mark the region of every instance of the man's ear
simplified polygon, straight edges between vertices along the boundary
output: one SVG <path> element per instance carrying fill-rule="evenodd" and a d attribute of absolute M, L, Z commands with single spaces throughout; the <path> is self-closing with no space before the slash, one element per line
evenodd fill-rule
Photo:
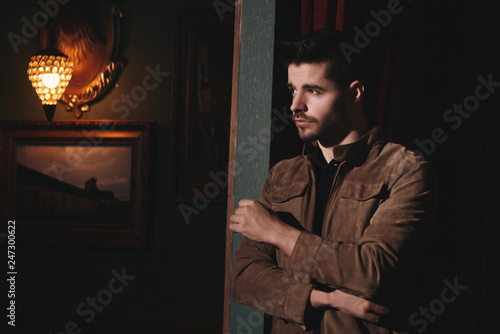
<path fill-rule="evenodd" d="M 364 95 L 364 86 L 362 82 L 358 80 L 354 80 L 350 85 L 348 89 L 349 89 L 349 102 L 352 103 L 361 103 L 362 99 Z"/>

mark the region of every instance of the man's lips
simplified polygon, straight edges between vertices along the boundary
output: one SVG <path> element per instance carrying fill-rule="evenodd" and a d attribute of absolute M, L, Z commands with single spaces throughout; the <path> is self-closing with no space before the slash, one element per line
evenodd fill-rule
<path fill-rule="evenodd" d="M 297 118 L 293 120 L 295 121 L 293 122 L 295 122 L 297 126 L 304 126 L 309 124 L 313 122 L 310 121 L 305 119 Z"/>

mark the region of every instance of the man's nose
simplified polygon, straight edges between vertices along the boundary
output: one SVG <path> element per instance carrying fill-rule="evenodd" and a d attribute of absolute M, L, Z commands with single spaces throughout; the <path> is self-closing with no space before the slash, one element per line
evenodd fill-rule
<path fill-rule="evenodd" d="M 290 107 L 290 110 L 294 113 L 304 112 L 307 111 L 307 106 L 303 97 L 302 94 L 296 94 L 293 98 L 292 103 Z"/>

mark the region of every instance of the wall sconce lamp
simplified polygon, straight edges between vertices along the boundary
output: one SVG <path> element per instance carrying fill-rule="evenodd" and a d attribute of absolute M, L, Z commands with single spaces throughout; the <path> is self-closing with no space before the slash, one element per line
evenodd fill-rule
<path fill-rule="evenodd" d="M 119 70 L 124 67 L 124 63 L 118 60 L 121 47 L 122 27 L 124 15 L 122 11 L 123 0 L 73 0 L 59 7 L 59 11 L 51 18 L 47 25 L 40 30 L 40 44 L 42 51 L 31 58 L 28 71 L 29 78 L 42 102 L 48 121 L 52 120 L 57 102 L 65 103 L 66 111 L 72 112 L 75 118 L 80 119 L 85 112 L 90 110 L 89 104 L 98 100 L 114 86 Z"/>
<path fill-rule="evenodd" d="M 27 72 L 30 81 L 42 103 L 47 120 L 52 121 L 57 103 L 63 94 L 71 79 L 73 71 L 73 62 L 65 55 L 54 48 L 50 47 L 32 56 L 30 60 Z"/>

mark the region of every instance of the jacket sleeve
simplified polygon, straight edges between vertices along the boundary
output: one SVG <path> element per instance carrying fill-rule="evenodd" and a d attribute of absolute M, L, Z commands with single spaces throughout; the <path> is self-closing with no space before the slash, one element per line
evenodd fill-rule
<path fill-rule="evenodd" d="M 390 186 L 387 199 L 379 205 L 358 242 L 352 243 L 332 242 L 306 231 L 302 232 L 297 242 L 290 259 L 290 269 L 298 274 L 307 275 L 318 282 L 334 288 L 339 288 L 349 293 L 377 301 L 393 286 L 401 272 L 414 265 L 420 256 L 433 223 L 436 203 L 436 179 L 432 168 L 429 163 L 421 161 L 415 164 Z"/>
<path fill-rule="evenodd" d="M 276 260 L 276 250 L 275 246 L 265 243 L 253 241 L 244 237 L 242 243 L 236 254 L 233 269 L 233 298 L 237 302 L 257 308 L 270 315 L 288 320 L 305 328 L 304 321 L 304 316 L 313 285 L 294 280 L 287 271 L 279 267 Z M 264 186 L 260 200 L 265 206 L 270 207 L 267 199 L 268 185 L 270 178 L 269 176 Z"/>

